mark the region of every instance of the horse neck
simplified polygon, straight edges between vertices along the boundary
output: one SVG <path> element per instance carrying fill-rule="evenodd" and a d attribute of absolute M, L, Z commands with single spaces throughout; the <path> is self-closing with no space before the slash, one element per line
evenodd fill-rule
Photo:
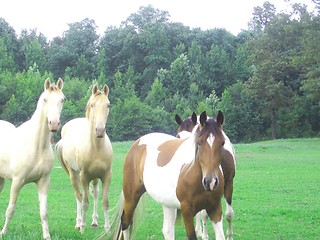
<path fill-rule="evenodd" d="M 105 136 L 98 138 L 95 131 L 95 126 L 93 121 L 91 119 L 90 121 L 90 116 L 89 119 L 87 117 L 88 123 L 88 138 L 90 142 L 94 148 L 98 148 L 102 145 L 104 144 Z"/>
<path fill-rule="evenodd" d="M 50 145 L 50 131 L 48 127 L 48 121 L 46 116 L 43 112 L 38 109 L 34 112 L 34 113 L 29 121 L 30 127 L 29 125 L 27 131 L 31 132 L 32 135 L 33 133 L 34 139 L 34 144 L 39 147 L 39 146 L 44 148 Z"/>

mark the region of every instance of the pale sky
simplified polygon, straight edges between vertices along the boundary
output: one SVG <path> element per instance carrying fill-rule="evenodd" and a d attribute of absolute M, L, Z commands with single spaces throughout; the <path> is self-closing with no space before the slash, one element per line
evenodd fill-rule
<path fill-rule="evenodd" d="M 37 31 L 43 33 L 49 40 L 57 36 L 62 36 L 63 31 L 69 30 L 68 23 L 72 23 L 79 22 L 86 18 L 93 19 L 98 27 L 98 33 L 101 37 L 108 26 L 114 26 L 119 27 L 122 21 L 125 21 L 129 15 L 138 11 L 140 6 L 146 6 L 150 5 L 157 9 L 161 10 L 168 11 L 171 17 L 169 20 L 173 22 L 180 22 L 184 25 L 192 28 L 199 27 L 203 30 L 218 28 L 224 28 L 232 33 L 236 35 L 243 29 L 247 29 L 247 25 L 252 17 L 253 8 L 257 6 L 261 6 L 266 0 L 165 0 L 115 0 L 113 1 L 103 0 L 22 0 L 2 0 L 0 7 L 0 17 L 4 18 L 15 30 L 18 36 L 22 29 L 37 29 Z M 269 0 L 269 2 L 275 5 L 278 11 L 289 9 L 289 4 L 282 0 Z M 289 2 L 298 2 L 310 5 L 312 0 L 292 0 Z"/>

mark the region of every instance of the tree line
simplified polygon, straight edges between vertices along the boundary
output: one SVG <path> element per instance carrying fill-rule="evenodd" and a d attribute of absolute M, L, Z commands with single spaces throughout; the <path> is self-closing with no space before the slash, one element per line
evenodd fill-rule
<path fill-rule="evenodd" d="M 150 131 L 158 131 L 174 134 L 177 128 L 174 118 L 176 113 L 185 118 L 195 112 L 199 114 L 206 109 L 208 115 L 215 116 L 218 110 L 222 110 L 225 116 L 225 131 L 234 142 L 247 142 L 265 139 L 305 137 L 319 136 L 320 128 L 320 46 L 317 42 L 320 38 L 320 24 L 319 7 L 309 12 L 304 4 L 293 4 L 290 13 L 277 13 L 274 5 L 266 2 L 261 6 L 255 7 L 247 30 L 243 30 L 236 36 L 224 29 L 202 30 L 198 28 L 191 29 L 181 23 L 171 22 L 169 13 L 149 6 L 141 7 L 138 12 L 131 14 L 119 27 L 109 26 L 101 37 L 97 33 L 97 27 L 93 19 L 85 19 L 79 22 L 69 24 L 69 29 L 59 36 L 49 40 L 36 30 L 23 30 L 19 36 L 6 20 L 0 17 L 0 118 L 18 125 L 27 120 L 34 110 L 46 78 L 56 79 L 61 76 L 65 82 L 63 91 L 67 98 L 62 113 L 62 123 L 76 117 L 84 116 L 86 103 L 91 93 L 91 88 L 94 83 L 101 85 L 107 83 L 110 89 L 111 110 L 107 124 L 107 133 L 113 141 L 132 140 Z"/>

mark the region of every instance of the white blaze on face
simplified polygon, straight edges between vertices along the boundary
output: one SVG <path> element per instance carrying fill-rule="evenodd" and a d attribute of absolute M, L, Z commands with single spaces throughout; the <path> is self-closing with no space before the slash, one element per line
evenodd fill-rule
<path fill-rule="evenodd" d="M 212 133 L 208 136 L 207 141 L 210 147 L 213 147 L 214 139 L 215 141 L 215 137 Z"/>

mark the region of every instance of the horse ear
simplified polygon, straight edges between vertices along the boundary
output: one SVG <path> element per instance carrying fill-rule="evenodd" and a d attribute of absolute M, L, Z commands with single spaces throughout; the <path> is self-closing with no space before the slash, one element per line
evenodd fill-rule
<path fill-rule="evenodd" d="M 92 91 L 92 95 L 96 94 L 98 91 L 98 87 L 96 83 L 93 87 Z"/>
<path fill-rule="evenodd" d="M 45 91 L 46 90 L 50 88 L 51 85 L 50 80 L 48 77 L 45 81 L 44 86 Z"/>
<path fill-rule="evenodd" d="M 192 121 L 194 124 L 195 126 L 197 123 L 197 116 L 195 112 L 194 111 L 191 117 Z"/>
<path fill-rule="evenodd" d="M 180 125 L 182 121 L 179 115 L 177 113 L 175 116 L 176 123 L 179 125 Z"/>
<path fill-rule="evenodd" d="M 60 78 L 59 77 L 57 84 L 58 89 L 62 90 L 63 86 L 63 80 Z"/>
<path fill-rule="evenodd" d="M 203 127 L 205 124 L 207 119 L 207 115 L 205 110 L 204 112 L 201 113 L 200 118 L 200 123 Z"/>
<path fill-rule="evenodd" d="M 221 126 L 222 126 L 224 121 L 224 115 L 223 114 L 219 109 L 218 114 L 216 118 L 216 120 L 220 125 Z"/>
<path fill-rule="evenodd" d="M 103 88 L 103 91 L 105 95 L 108 95 L 109 91 L 109 89 L 107 85 L 105 84 Z"/>

